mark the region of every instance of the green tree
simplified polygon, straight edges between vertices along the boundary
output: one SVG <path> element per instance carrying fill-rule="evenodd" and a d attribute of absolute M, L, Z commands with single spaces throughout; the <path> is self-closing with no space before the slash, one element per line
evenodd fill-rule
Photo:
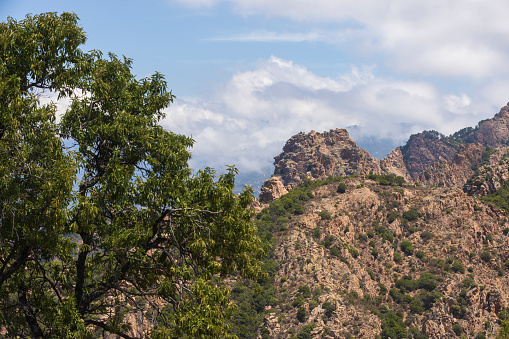
<path fill-rule="evenodd" d="M 235 271 L 248 278 L 260 275 L 259 259 L 263 253 L 249 207 L 253 199 L 252 190 L 247 187 L 239 196 L 233 193 L 236 169 L 232 167 L 217 179 L 214 171 L 208 168 L 193 174 L 188 164 L 193 139 L 166 131 L 158 123 L 164 116 L 163 110 L 174 98 L 161 74 L 155 73 L 149 78 L 137 79 L 131 73 L 131 60 L 110 54 L 105 59 L 99 51 L 84 53 L 78 47 L 86 41 L 76 15 L 47 13 L 27 17 L 19 22 L 11 18 L 0 26 L 0 208 L 0 325 L 5 327 L 10 337 L 55 338 L 90 338 L 110 333 L 129 339 L 130 324 L 124 315 L 133 313 L 149 322 L 155 319 L 163 304 L 167 306 L 151 335 L 158 338 L 193 337 L 224 337 L 228 326 L 225 321 L 234 310 L 227 287 L 221 287 L 221 278 Z M 70 98 L 71 104 L 59 123 L 55 121 L 56 105 L 39 102 L 41 92 L 48 90 Z"/>

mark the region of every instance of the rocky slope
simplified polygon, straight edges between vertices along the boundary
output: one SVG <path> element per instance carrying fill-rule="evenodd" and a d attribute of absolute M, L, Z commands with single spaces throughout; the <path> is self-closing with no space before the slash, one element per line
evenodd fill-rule
<path fill-rule="evenodd" d="M 505 263 L 509 258 L 508 235 L 509 221 L 504 211 L 483 204 L 459 189 L 427 188 L 411 184 L 395 185 L 382 185 L 384 177 L 368 176 L 344 178 L 345 194 L 338 193 L 339 182 L 330 182 L 309 190 L 313 198 L 306 201 L 298 200 L 306 210 L 302 215 L 287 213 L 288 221 L 282 231 L 276 233 L 275 258 L 280 264 L 274 280 L 278 302 L 266 307 L 267 315 L 259 331 L 259 337 L 286 338 L 308 331 L 311 338 L 326 337 L 331 338 L 374 338 L 378 335 L 386 338 L 391 329 L 386 319 L 389 315 L 400 320 L 405 332 L 432 338 L 452 338 L 457 330 L 468 338 L 496 333 L 500 326 L 498 315 L 509 304 L 509 274 L 505 272 Z M 272 204 L 258 214 L 259 220 L 272 215 Z M 292 190 L 284 199 L 292 199 Z M 417 282 L 429 279 L 428 284 Z"/>

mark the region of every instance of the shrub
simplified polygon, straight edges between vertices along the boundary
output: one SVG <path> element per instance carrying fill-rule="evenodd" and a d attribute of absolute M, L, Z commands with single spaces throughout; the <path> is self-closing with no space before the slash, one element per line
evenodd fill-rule
<path fill-rule="evenodd" d="M 452 327 L 453 332 L 458 336 L 463 332 L 463 329 L 461 325 L 459 324 L 454 324 Z"/>
<path fill-rule="evenodd" d="M 403 218 L 409 221 L 411 221 L 415 220 L 419 218 L 419 214 L 415 208 L 413 208 L 403 213 Z"/>
<path fill-rule="evenodd" d="M 335 256 L 339 256 L 340 254 L 340 250 L 336 247 L 332 248 L 330 250 L 331 255 Z"/>
<path fill-rule="evenodd" d="M 313 229 L 312 233 L 312 237 L 316 239 L 319 239 L 321 235 L 321 232 L 319 228 L 314 228 L 316 229 Z"/>
<path fill-rule="evenodd" d="M 480 257 L 483 261 L 488 262 L 491 260 L 491 253 L 489 252 L 482 252 L 480 255 Z"/>
<path fill-rule="evenodd" d="M 379 252 L 376 248 L 373 248 L 371 252 L 372 256 L 376 259 L 378 258 Z"/>
<path fill-rule="evenodd" d="M 350 245 L 347 245 L 348 250 L 353 257 L 356 258 L 359 256 L 359 251 L 357 249 Z"/>
<path fill-rule="evenodd" d="M 420 235 L 421 239 L 425 240 L 423 241 L 429 241 L 432 237 L 433 239 L 433 234 L 431 232 L 427 231 L 423 231 Z"/>
<path fill-rule="evenodd" d="M 401 252 L 397 251 L 395 251 L 393 255 L 393 258 L 396 263 L 401 263 L 402 261 L 402 259 Z"/>
<path fill-rule="evenodd" d="M 300 292 L 304 298 L 310 298 L 311 296 L 311 291 L 309 287 L 304 285 L 300 286 L 299 286 L 298 290 L 299 294 Z"/>
<path fill-rule="evenodd" d="M 314 322 L 307 325 L 303 326 L 297 335 L 297 339 L 310 339 L 311 337 L 311 333 L 316 326 L 316 325 Z"/>
<path fill-rule="evenodd" d="M 340 183 L 339 184 L 337 189 L 337 193 L 338 193 L 342 194 L 346 192 L 346 184 L 342 182 Z"/>
<path fill-rule="evenodd" d="M 310 300 L 309 303 L 309 310 L 311 311 L 318 306 L 318 302 L 315 300 Z"/>
<path fill-rule="evenodd" d="M 366 242 L 367 240 L 367 235 L 363 233 L 359 233 L 358 236 L 359 240 L 363 242 Z"/>
<path fill-rule="evenodd" d="M 461 261 L 454 261 L 452 265 L 452 268 L 454 272 L 465 274 L 465 270 L 463 265 Z"/>
<path fill-rule="evenodd" d="M 420 250 L 416 252 L 416 257 L 422 260 L 425 256 L 425 253 L 422 251 Z"/>
<path fill-rule="evenodd" d="M 414 297 L 410 303 L 410 311 L 413 313 L 418 314 L 422 314 L 424 311 L 423 303 L 421 299 L 417 297 Z"/>
<path fill-rule="evenodd" d="M 306 317 L 306 309 L 304 307 L 300 307 L 297 312 L 297 318 L 300 322 L 304 322 Z"/>
<path fill-rule="evenodd" d="M 400 214 L 396 211 L 392 211 L 387 214 L 388 222 L 390 223 L 394 222 L 399 215 Z"/>
<path fill-rule="evenodd" d="M 323 220 L 329 220 L 331 219 L 331 215 L 328 211 L 324 210 L 322 210 L 319 214 L 319 215 L 322 221 Z"/>
<path fill-rule="evenodd" d="M 400 247 L 403 252 L 408 255 L 412 255 L 414 252 L 413 247 L 412 249 L 412 244 L 411 242 L 407 240 L 403 240 L 400 244 Z"/>
<path fill-rule="evenodd" d="M 333 313 L 336 309 L 336 306 L 334 302 L 324 302 L 322 305 L 323 310 L 324 308 L 324 313 L 327 318 L 331 318 L 333 314 Z"/>

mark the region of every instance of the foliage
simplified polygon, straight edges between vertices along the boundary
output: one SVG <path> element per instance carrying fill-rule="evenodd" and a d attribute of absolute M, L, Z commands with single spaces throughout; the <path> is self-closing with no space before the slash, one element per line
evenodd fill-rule
<path fill-rule="evenodd" d="M 346 192 L 346 184 L 342 182 L 340 183 L 339 184 L 337 189 L 337 193 L 338 193 L 342 194 Z"/>
<path fill-rule="evenodd" d="M 415 220 L 419 218 L 419 214 L 417 210 L 414 208 L 413 208 L 406 211 L 403 214 L 403 218 L 407 220 L 407 221 L 411 221 Z"/>
<path fill-rule="evenodd" d="M 384 339 L 402 339 L 407 337 L 407 331 L 406 326 L 403 321 L 401 317 L 391 311 L 387 313 L 387 315 L 382 323 L 382 327 L 381 338 Z"/>
<path fill-rule="evenodd" d="M 487 204 L 492 204 L 501 209 L 503 209 L 507 212 L 509 212 L 509 182 L 505 182 L 498 190 L 493 193 L 487 195 L 479 198 L 482 200 Z"/>
<path fill-rule="evenodd" d="M 156 337 L 224 337 L 234 308 L 229 298 L 229 290 L 221 285 L 221 279 L 235 271 L 248 278 L 261 276 L 260 259 L 263 253 L 249 207 L 253 200 L 252 190 L 247 188 L 237 196 L 233 192 L 236 171 L 233 167 L 217 178 L 214 171 L 208 168 L 193 174 L 188 164 L 193 139 L 166 131 L 158 123 L 164 116 L 163 110 L 174 98 L 160 73 L 138 80 L 131 73 L 131 60 L 110 54 L 105 59 L 99 50 L 84 54 L 78 47 L 86 41 L 76 15 L 48 13 L 27 17 L 19 22 L 11 18 L 0 26 L 0 222 L 0 325 L 15 336 L 41 338 L 93 337 L 101 333 L 125 336 L 130 327 L 124 316 L 133 311 L 150 323 L 159 310 L 159 299 L 168 305 L 152 335 Z M 39 101 L 42 92 L 47 90 L 69 97 L 71 104 L 59 123 L 55 120 L 56 106 Z M 140 312 L 151 307 L 151 313 Z"/>
<path fill-rule="evenodd" d="M 394 175 L 395 174 L 383 175 L 370 174 L 366 176 L 366 179 L 370 179 L 376 181 L 380 184 L 382 185 L 401 186 L 406 183 L 403 177 Z"/>
<path fill-rule="evenodd" d="M 324 210 L 320 212 L 319 211 L 319 215 L 321 219 L 322 220 L 329 220 L 331 219 L 331 215 L 328 211 Z"/>
<path fill-rule="evenodd" d="M 491 260 L 491 253 L 485 251 L 480 254 L 480 257 L 483 261 L 488 262 Z"/>
<path fill-rule="evenodd" d="M 407 240 L 403 240 L 400 244 L 400 247 L 403 252 L 408 255 L 412 255 L 414 252 L 411 242 Z"/>
<path fill-rule="evenodd" d="M 316 325 L 314 322 L 307 325 L 303 326 L 297 335 L 297 338 L 300 339 L 310 339 L 311 337 L 311 333 L 316 326 Z"/>
<path fill-rule="evenodd" d="M 303 307 L 299 307 L 298 311 L 296 316 L 297 318 L 300 322 L 304 322 L 306 319 L 306 309 Z"/>
<path fill-rule="evenodd" d="M 425 231 L 421 232 L 420 236 L 422 240 L 427 241 L 429 241 L 432 237 L 433 239 L 433 234 L 429 231 Z"/>
<path fill-rule="evenodd" d="M 396 263 L 401 263 L 402 261 L 402 259 L 401 252 L 397 251 L 395 251 L 393 255 L 393 258 Z"/>
<path fill-rule="evenodd" d="M 461 325 L 459 324 L 454 324 L 452 327 L 453 332 L 458 336 L 463 332 L 463 329 Z"/>

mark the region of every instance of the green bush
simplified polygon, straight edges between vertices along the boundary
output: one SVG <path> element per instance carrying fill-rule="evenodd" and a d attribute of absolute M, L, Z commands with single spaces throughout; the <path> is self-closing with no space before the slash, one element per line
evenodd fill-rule
<path fill-rule="evenodd" d="M 396 263 L 401 263 L 402 261 L 402 259 L 401 252 L 397 251 L 395 251 L 393 255 L 393 258 Z"/>
<path fill-rule="evenodd" d="M 415 220 L 419 218 L 419 214 L 415 208 L 413 208 L 403 213 L 403 218 L 409 221 L 411 221 Z"/>
<path fill-rule="evenodd" d="M 323 220 L 329 220 L 331 219 L 331 215 L 328 211 L 324 210 L 322 210 L 319 214 L 320 218 Z"/>
<path fill-rule="evenodd" d="M 422 260 L 425 257 L 425 253 L 423 251 L 419 250 L 416 253 L 416 257 Z"/>
<path fill-rule="evenodd" d="M 400 244 L 400 247 L 403 252 L 408 255 L 412 255 L 414 252 L 413 247 L 412 249 L 412 244 L 411 242 L 407 240 L 403 240 Z"/>
<path fill-rule="evenodd" d="M 453 271 L 459 273 L 464 274 L 465 272 L 464 266 L 463 265 L 461 261 L 454 261 L 452 265 L 452 267 Z"/>
<path fill-rule="evenodd" d="M 331 318 L 333 314 L 333 313 L 336 309 L 336 306 L 334 302 L 324 302 L 322 305 L 322 309 L 324 309 L 324 313 L 327 318 Z"/>
<path fill-rule="evenodd" d="M 299 286 L 298 290 L 299 294 L 300 292 L 304 298 L 310 298 L 311 296 L 311 291 L 309 287 L 304 285 L 300 286 Z"/>
<path fill-rule="evenodd" d="M 396 219 L 398 216 L 399 218 L 399 213 L 396 211 L 392 211 L 387 214 L 387 218 L 389 223 L 393 223 Z"/>
<path fill-rule="evenodd" d="M 482 252 L 480 255 L 480 257 L 483 261 L 488 262 L 491 260 L 491 253 L 489 252 Z"/>
<path fill-rule="evenodd" d="M 423 241 L 429 241 L 432 237 L 433 239 L 433 234 L 431 232 L 427 231 L 423 231 L 420 235 L 421 239 L 425 240 Z"/>
<path fill-rule="evenodd" d="M 297 335 L 297 338 L 300 339 L 310 339 L 311 337 L 311 333 L 316 326 L 316 324 L 314 323 L 310 323 L 310 324 L 303 326 Z"/>
<path fill-rule="evenodd" d="M 337 189 L 337 193 L 338 193 L 342 194 L 346 192 L 346 184 L 342 182 L 340 183 L 339 184 Z"/>
<path fill-rule="evenodd" d="M 452 327 L 453 332 L 458 336 L 463 332 L 463 329 L 461 325 L 459 324 L 454 324 Z"/>
<path fill-rule="evenodd" d="M 413 313 L 418 314 L 422 314 L 424 311 L 424 305 L 421 299 L 417 297 L 414 297 L 410 303 L 410 311 Z"/>
<path fill-rule="evenodd" d="M 306 319 L 306 309 L 304 307 L 300 307 L 297 312 L 297 318 L 300 322 L 304 322 Z"/>
<path fill-rule="evenodd" d="M 334 247 L 330 249 L 330 254 L 334 256 L 339 256 L 340 254 L 340 250 L 336 247 Z"/>
<path fill-rule="evenodd" d="M 312 237 L 316 239 L 319 239 L 321 236 L 321 230 L 318 228 L 314 228 L 316 229 L 313 229 L 312 233 Z"/>

